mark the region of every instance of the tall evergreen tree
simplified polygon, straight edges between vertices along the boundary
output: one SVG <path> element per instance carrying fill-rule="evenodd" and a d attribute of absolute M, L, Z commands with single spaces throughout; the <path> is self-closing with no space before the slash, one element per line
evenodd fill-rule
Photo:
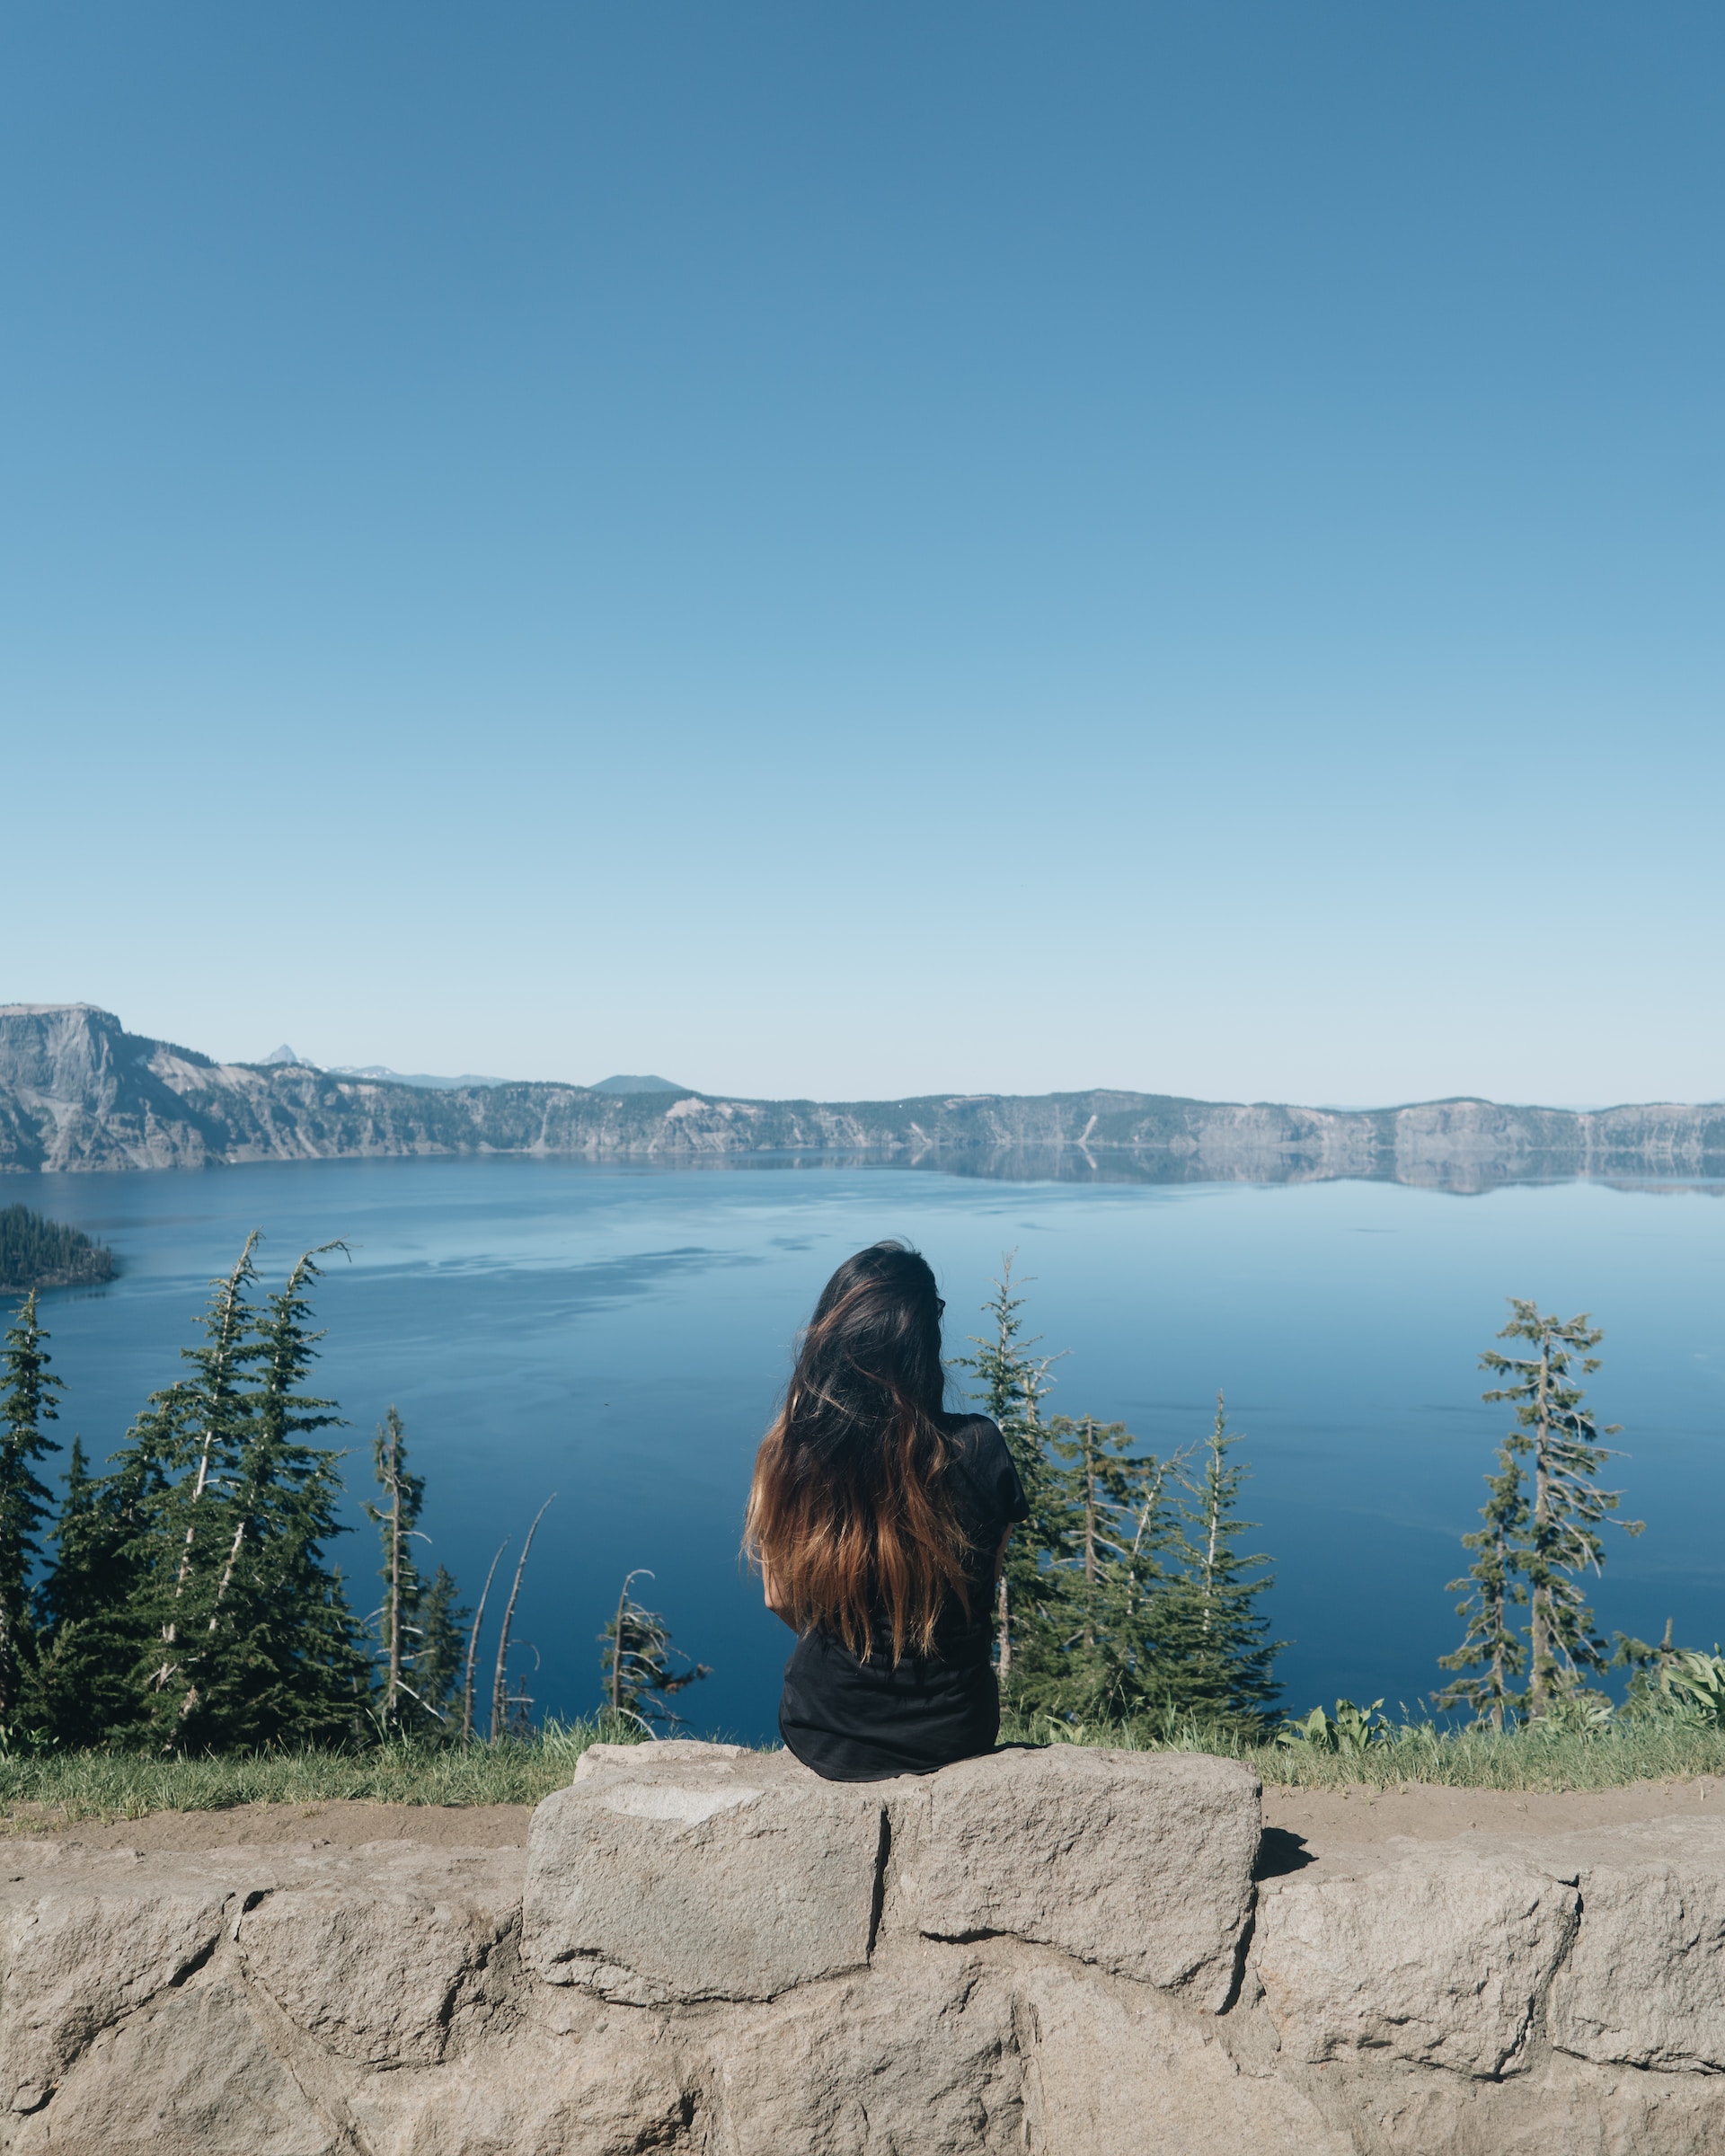
<path fill-rule="evenodd" d="M 192 1373 L 153 1397 L 116 1456 L 120 1471 L 139 1467 L 143 1517 L 136 1546 L 139 1596 L 155 1637 L 141 1671 L 149 1736 L 166 1750 L 198 1748 L 214 1739 L 217 1718 L 199 1713 L 213 1674 L 222 1580 L 233 1560 L 235 1527 L 225 1501 L 236 1473 L 252 1408 L 245 1382 L 261 1352 L 246 1294 L 256 1281 L 253 1231 L 230 1274 L 212 1284 L 201 1346 L 181 1350 Z"/>
<path fill-rule="evenodd" d="M 379 1574 L 385 1592 L 376 1616 L 381 1690 L 377 1712 L 385 1733 L 398 1735 L 420 1702 L 412 1678 L 418 1616 L 424 1590 L 411 1544 L 429 1540 L 418 1527 L 425 1484 L 409 1471 L 404 1425 L 393 1404 L 374 1441 L 374 1467 L 383 1503 L 367 1502 L 363 1509 L 379 1530 L 384 1557 Z"/>
<path fill-rule="evenodd" d="M 58 1448 L 43 1426 L 58 1418 L 54 1396 L 64 1385 L 51 1372 L 47 1333 L 39 1321 L 36 1294 L 29 1294 L 5 1337 L 0 1357 L 0 1725 L 16 1721 L 36 1653 L 30 1596 L 31 1573 L 40 1553 L 38 1537 L 49 1512 L 50 1493 L 33 1470 L 47 1453 Z"/>
<path fill-rule="evenodd" d="M 467 1625 L 473 1613 L 459 1605 L 456 1581 L 440 1561 L 424 1591 L 418 1617 L 413 1676 L 417 1709 L 433 1730 L 453 1736 L 459 1731 L 462 1709 L 462 1677 Z"/>
<path fill-rule="evenodd" d="M 1023 1296 L 1015 1293 L 1009 1257 L 986 1310 L 993 1323 L 960 1364 L 982 1381 L 974 1395 L 1002 1427 L 1024 1485 L 1032 1516 L 1012 1537 L 1004 1578 L 996 1656 L 1004 1701 L 1019 1714 L 1122 1718 L 1173 1709 L 1258 1727 L 1278 1694 L 1272 1665 L 1284 1642 L 1269 1640 L 1256 1605 L 1273 1583 L 1268 1575 L 1252 1576 L 1269 1560 L 1237 1548 L 1252 1524 L 1237 1518 L 1238 1493 L 1248 1471 L 1227 1457 L 1237 1438 L 1227 1431 L 1221 1399 L 1196 1481 L 1184 1475 L 1185 1452 L 1167 1461 L 1139 1451 L 1125 1426 L 1041 1415 L 1050 1363 L 1022 1333 Z"/>
<path fill-rule="evenodd" d="M 1059 1584 L 1049 1574 L 1069 1552 L 1069 1524 L 1058 1500 L 1040 1405 L 1051 1388 L 1048 1373 L 1060 1356 L 1036 1356 L 1042 1336 L 1022 1339 L 1024 1296 L 1014 1293 L 1013 1253 L 1008 1252 L 984 1311 L 990 1327 L 984 1336 L 969 1336 L 978 1354 L 954 1358 L 955 1366 L 970 1371 L 978 1381 L 971 1396 L 1001 1430 L 1031 1507 L 1029 1519 L 1013 1530 L 996 1590 L 995 1661 L 1001 1684 L 1016 1699 L 1032 1665 L 1040 1672 L 1059 1651 L 1059 1621 L 1051 1609 Z"/>
<path fill-rule="evenodd" d="M 55 1554 L 35 1596 L 40 1654 L 30 1688 L 28 1719 L 49 1740 L 66 1749 L 140 1741 L 145 1729 L 145 1699 L 136 1674 L 148 1643 L 157 1638 L 142 1593 L 145 1500 L 155 1472 L 154 1462 L 136 1452 L 106 1479 L 90 1475 L 80 1441 L 74 1439 L 60 1509 L 50 1533 Z"/>
<path fill-rule="evenodd" d="M 1597 1632 L 1579 1576 L 1601 1569 L 1606 1551 L 1600 1530 L 1619 1506 L 1621 1493 L 1602 1489 L 1596 1477 L 1613 1452 L 1601 1439 L 1617 1435 L 1617 1425 L 1600 1431 L 1578 1380 L 1601 1366 L 1592 1351 L 1604 1337 L 1584 1313 L 1566 1321 L 1542 1312 L 1534 1302 L 1510 1297 L 1511 1318 L 1497 1338 L 1526 1343 L 1532 1352 L 1518 1356 L 1486 1350 L 1481 1366 L 1508 1381 L 1484 1392 L 1485 1401 L 1511 1402 L 1516 1420 L 1499 1449 L 1499 1474 L 1490 1479 L 1484 1527 L 1464 1541 L 1482 1553 L 1456 1588 L 1473 1584 L 1459 1612 L 1470 1621 L 1462 1646 L 1442 1666 L 1484 1672 L 1448 1688 L 1443 1702 L 1471 1705 L 1500 1726 L 1506 1710 L 1519 1704 L 1535 1720 L 1549 1713 L 1558 1698 L 1610 1666 L 1610 1648 Z M 1509 1612 L 1526 1606 L 1526 1693 L 1514 1694 L 1508 1681 L 1525 1666 Z M 1642 1522 L 1619 1522 L 1628 1534 L 1640 1533 Z"/>
<path fill-rule="evenodd" d="M 350 1733 L 363 1696 L 365 1666 L 338 1574 L 323 1562 L 323 1544 L 338 1532 L 339 1455 L 305 1440 L 337 1420 L 332 1403 L 304 1390 L 318 1336 L 309 1329 L 311 1284 L 318 1277 L 317 1251 L 305 1254 L 260 1313 L 248 1297 L 256 1279 L 253 1233 L 229 1275 L 214 1284 L 200 1346 L 182 1351 L 190 1373 L 151 1399 L 117 1454 L 105 1509 L 125 1515 L 132 1527 L 120 1559 L 131 1579 L 130 1627 L 149 1638 L 138 1666 L 143 1736 L 169 1751 L 334 1741 Z"/>
<path fill-rule="evenodd" d="M 1497 1474 L 1487 1476 L 1488 1501 L 1481 1510 L 1482 1527 L 1462 1537 L 1464 1548 L 1476 1553 L 1473 1565 L 1446 1590 L 1461 1596 L 1455 1613 L 1465 1620 L 1464 1636 L 1455 1651 L 1439 1658 L 1439 1667 L 1465 1673 L 1435 1696 L 1440 1709 L 1466 1708 L 1500 1730 L 1521 1700 L 1515 1684 L 1526 1666 L 1526 1643 L 1516 1623 L 1515 1611 L 1526 1604 L 1526 1588 L 1518 1568 L 1518 1553 L 1529 1517 L 1520 1462 L 1508 1443 L 1499 1446 Z"/>
<path fill-rule="evenodd" d="M 310 1330 L 311 1290 L 327 1247 L 303 1254 L 254 1324 L 256 1382 L 251 1390 L 232 1478 L 220 1495 L 228 1544 L 207 1624 L 207 1673 L 197 1733 L 227 1745 L 329 1743 L 352 1735 L 367 1683 L 367 1665 L 338 1573 L 323 1560 L 324 1545 L 339 1532 L 340 1455 L 307 1439 L 341 1421 L 334 1402 L 305 1390 L 321 1334 Z"/>
<path fill-rule="evenodd" d="M 1087 1418 L 1055 1418 L 1047 1427 L 1048 1445 L 1056 1462 L 1050 1492 L 1063 1523 L 1064 1554 L 1049 1564 L 1045 1577 L 1043 1610 L 1058 1629 L 1057 1654 L 1030 1657 L 1014 1701 L 1021 1706 L 1076 1715 L 1128 1715 L 1160 1692 L 1161 1676 L 1156 1617 L 1167 1584 L 1160 1559 L 1176 1537 L 1167 1511 L 1165 1463 L 1140 1451 L 1124 1424 L 1105 1425 Z"/>
<path fill-rule="evenodd" d="M 1186 1497 L 1180 1506 L 1177 1538 L 1180 1577 L 1159 1594 L 1157 1615 L 1163 1696 L 1169 1705 L 1252 1726 L 1261 1724 L 1281 1692 L 1273 1675 L 1274 1658 L 1287 1642 L 1268 1639 L 1269 1623 L 1257 1609 L 1258 1599 L 1273 1586 L 1273 1577 L 1256 1569 L 1272 1561 L 1265 1553 L 1242 1554 L 1234 1545 L 1256 1524 L 1238 1517 L 1239 1496 L 1250 1471 L 1228 1456 L 1243 1435 L 1227 1429 L 1224 1396 L 1218 1391 L 1215 1420 L 1204 1444 L 1197 1472 L 1185 1478 Z"/>
<path fill-rule="evenodd" d="M 465 1650 L 464 1630 L 471 1613 L 458 1605 L 456 1582 L 441 1562 L 427 1580 L 412 1545 L 430 1542 L 419 1525 L 425 1480 L 409 1470 L 405 1425 L 392 1405 L 374 1443 L 374 1462 L 382 1501 L 364 1507 L 381 1534 L 383 1599 L 373 1619 L 380 1686 L 376 1712 L 388 1735 L 456 1735 L 461 1724 L 461 1673 Z"/>

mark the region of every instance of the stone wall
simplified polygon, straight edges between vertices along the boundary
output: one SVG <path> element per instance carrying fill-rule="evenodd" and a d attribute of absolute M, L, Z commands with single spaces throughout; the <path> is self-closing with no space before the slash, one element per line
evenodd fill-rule
<path fill-rule="evenodd" d="M 1327 1852 L 1322 1866 L 1253 1882 L 1261 1793 L 1250 1771 L 1224 1760 L 1084 1751 L 1015 1752 L 886 1785 L 825 1784 L 783 1756 L 668 1743 L 589 1752 L 571 1785 L 538 1807 L 527 1851 L 384 1845 L 156 1855 L 13 1842 L 0 1893 L 0 2097 L 4 2148 L 76 2156 L 618 2156 L 654 2150 L 729 2156 L 924 2156 L 1014 2150 L 1048 2156 L 1305 2156 L 1453 2152 L 1458 2156 L 1716 2156 L 1725 2134 L 1725 1823 L 1678 1818 L 1543 1841 L 1496 1836 Z"/>

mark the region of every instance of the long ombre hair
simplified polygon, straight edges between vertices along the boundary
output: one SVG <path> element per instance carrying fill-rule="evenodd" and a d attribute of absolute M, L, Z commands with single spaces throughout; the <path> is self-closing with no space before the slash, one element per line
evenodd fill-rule
<path fill-rule="evenodd" d="M 945 1386 L 940 1327 L 942 1305 L 932 1270 L 917 1251 L 889 1240 L 862 1250 L 841 1265 L 826 1286 L 801 1340 L 783 1406 L 758 1448 L 745 1526 L 745 1551 L 770 1573 L 773 1594 L 800 1633 L 817 1627 L 836 1636 L 860 1659 L 869 1659 L 880 1619 L 890 1630 L 892 1660 L 932 1652 L 938 1619 L 949 1592 L 969 1615 L 969 1543 L 943 1484 L 951 1451 L 940 1419 Z"/>

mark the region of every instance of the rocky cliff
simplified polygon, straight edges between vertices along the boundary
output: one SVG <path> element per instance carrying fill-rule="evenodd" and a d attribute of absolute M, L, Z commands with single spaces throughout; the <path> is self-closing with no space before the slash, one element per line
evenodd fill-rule
<path fill-rule="evenodd" d="M 883 1785 L 825 1784 L 783 1756 L 679 1743 L 596 1750 L 534 1816 L 528 1850 L 213 1848 L 192 1858 L 13 1842 L 0 1891 L 0 2149 L 91 2156 L 1712 2156 L 1725 2144 L 1725 1824 L 1689 1816 L 1554 1838 L 1510 1835 L 1329 1851 L 1313 1873 L 1260 1878 L 1260 1789 L 1248 1769 L 1220 1759 L 1081 1751 L 1013 1752 Z"/>
<path fill-rule="evenodd" d="M 563 1084 L 499 1084 L 438 1091 L 290 1065 L 220 1065 L 193 1050 L 126 1032 L 118 1018 L 89 1005 L 0 1005 L 0 1169 L 106 1170 L 199 1166 L 270 1160 L 488 1152 L 686 1160 L 754 1153 L 848 1153 L 980 1172 L 1031 1172 L 1177 1180 L 1370 1177 L 1471 1189 L 1527 1178 L 1696 1176 L 1725 1174 L 1725 1106 L 1638 1105 L 1585 1114 L 1462 1099 L 1357 1114 L 1276 1104 L 1228 1104 L 1112 1091 L 1038 1096 L 934 1096 L 889 1102 L 759 1101 L 697 1094 L 622 1093 Z"/>

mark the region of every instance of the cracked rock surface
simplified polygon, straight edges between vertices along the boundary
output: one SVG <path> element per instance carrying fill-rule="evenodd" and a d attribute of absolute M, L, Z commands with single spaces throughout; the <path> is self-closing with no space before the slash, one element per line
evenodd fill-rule
<path fill-rule="evenodd" d="M 380 1842 L 155 1851 L 14 1840 L 0 1886 L 0 2151 L 81 2156 L 1433 2156 L 1437 2154 L 1716 2156 L 1725 2146 L 1725 1821 L 1676 1817 L 1565 1834 L 1481 1833 L 1325 1849 L 1322 1865 L 1256 1882 L 1261 1790 L 1236 1762 L 1069 1749 L 1006 1752 L 922 1778 L 827 1785 L 785 1756 L 686 1742 L 594 1750 L 533 1818 L 528 1850 Z"/>

